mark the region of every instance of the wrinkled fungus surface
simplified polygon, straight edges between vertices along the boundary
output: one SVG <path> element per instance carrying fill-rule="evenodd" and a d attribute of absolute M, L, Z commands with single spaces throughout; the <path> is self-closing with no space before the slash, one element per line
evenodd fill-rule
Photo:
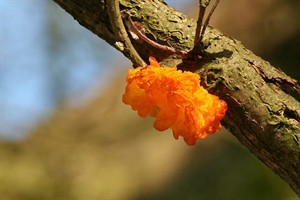
<path fill-rule="evenodd" d="M 128 71 L 126 90 L 122 100 L 126 104 L 131 105 L 132 109 L 137 111 L 139 116 L 143 117 L 150 116 L 155 118 L 154 127 L 159 131 L 163 131 L 169 128 L 173 129 L 173 134 L 176 140 L 181 135 L 187 144 L 191 145 L 195 144 L 198 138 L 205 138 L 208 134 L 212 134 L 221 129 L 220 121 L 224 118 L 227 108 L 227 104 L 216 96 L 208 93 L 200 84 L 200 79 L 199 75 L 191 72 L 183 72 L 175 67 L 171 68 L 167 67 L 160 67 L 155 58 L 149 57 L 150 65 L 143 67 L 139 67 Z"/>

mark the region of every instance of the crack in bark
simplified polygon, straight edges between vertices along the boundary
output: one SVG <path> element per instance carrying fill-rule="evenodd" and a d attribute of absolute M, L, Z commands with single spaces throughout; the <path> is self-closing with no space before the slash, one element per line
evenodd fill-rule
<path fill-rule="evenodd" d="M 253 62 L 249 61 L 248 61 L 249 63 L 263 79 L 266 83 L 272 83 L 276 85 L 282 89 L 286 92 L 288 93 L 290 92 L 288 88 L 294 90 L 300 94 L 300 86 L 297 80 L 290 78 L 289 79 L 282 77 L 268 77 L 260 67 L 255 65 Z"/>

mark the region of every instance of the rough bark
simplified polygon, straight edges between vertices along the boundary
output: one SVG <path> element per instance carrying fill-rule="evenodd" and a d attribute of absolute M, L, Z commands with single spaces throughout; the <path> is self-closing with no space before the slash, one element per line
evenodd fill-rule
<path fill-rule="evenodd" d="M 201 77 L 201 84 L 209 90 L 227 102 L 229 108 L 226 116 L 222 123 L 232 134 L 256 156 L 291 186 L 300 197 L 300 103 L 287 93 L 290 88 L 299 89 L 297 82 L 272 66 L 266 61 L 255 55 L 238 41 L 225 35 L 218 30 L 209 27 L 204 36 L 205 53 L 198 59 L 182 59 L 178 56 L 158 50 L 145 43 L 131 39 L 134 46 L 145 61 L 151 55 L 169 65 L 176 65 L 180 68 L 199 73 Z M 181 50 L 192 50 L 196 22 L 173 9 L 161 1 L 157 0 L 150 1 L 146 0 L 121 0 L 121 10 L 126 10 L 134 21 L 140 22 L 148 37 L 161 44 L 168 45 Z M 79 23 L 122 52 L 119 47 L 111 27 L 104 0 L 53 0 L 74 17 Z"/>

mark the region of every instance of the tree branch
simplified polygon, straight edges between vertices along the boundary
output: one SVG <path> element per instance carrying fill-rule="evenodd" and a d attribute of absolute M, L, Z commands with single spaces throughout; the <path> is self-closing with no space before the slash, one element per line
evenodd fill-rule
<path fill-rule="evenodd" d="M 145 60 L 151 55 L 161 61 L 171 59 L 173 65 L 178 64 L 179 68 L 199 73 L 201 77 L 201 84 L 227 102 L 229 108 L 223 124 L 231 133 L 257 157 L 290 185 L 300 197 L 300 103 L 287 93 L 280 83 L 284 83 L 293 88 L 299 88 L 297 82 L 272 66 L 268 63 L 248 50 L 237 40 L 227 37 L 218 30 L 208 27 L 203 39 L 206 54 L 195 60 L 181 59 L 180 55 L 174 55 L 156 48 L 146 43 L 130 40 L 141 57 Z M 166 4 L 158 0 L 121 0 L 121 9 L 129 13 L 132 19 L 139 22 L 145 29 L 145 35 L 160 44 L 167 45 L 179 50 L 191 50 L 193 45 L 196 22 L 166 5 Z M 93 32 L 113 46 L 119 40 L 112 30 L 104 0 L 53 0 L 73 16 L 79 23 Z"/>
<path fill-rule="evenodd" d="M 107 7 L 109 17 L 110 19 L 110 23 L 112 27 L 115 37 L 117 40 L 117 42 L 115 42 L 115 46 L 118 50 L 122 52 L 132 61 L 134 66 L 136 67 L 140 66 L 144 66 L 146 65 L 144 61 L 141 58 L 131 43 L 123 23 L 119 7 L 119 0 L 109 0 L 105 2 Z"/>

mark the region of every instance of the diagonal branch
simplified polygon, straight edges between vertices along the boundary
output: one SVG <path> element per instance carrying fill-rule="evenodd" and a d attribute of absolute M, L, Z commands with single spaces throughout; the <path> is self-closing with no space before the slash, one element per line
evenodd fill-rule
<path fill-rule="evenodd" d="M 150 54 L 161 61 L 172 56 L 178 58 L 174 62 L 182 69 L 199 73 L 201 77 L 201 84 L 227 102 L 229 108 L 226 116 L 222 123 L 233 135 L 257 157 L 291 186 L 300 197 L 300 104 L 280 87 L 279 79 L 282 83 L 298 83 L 282 72 L 277 70 L 266 61 L 255 55 L 238 41 L 228 37 L 218 30 L 208 27 L 205 34 L 208 46 L 205 50 L 208 54 L 198 60 L 183 60 L 177 55 L 157 49 L 145 42 L 139 42 L 134 40 L 130 41 L 141 57 L 146 60 Z M 134 21 L 138 21 L 145 29 L 145 35 L 160 44 L 167 45 L 180 50 L 191 50 L 194 45 L 194 38 L 193 34 L 196 27 L 196 22 L 166 5 L 160 0 L 120 0 L 121 10 L 126 10 Z M 112 31 L 113 29 L 108 16 L 108 11 L 105 6 L 104 0 L 54 0 L 77 20 L 81 24 L 114 46 L 115 42 L 120 41 Z"/>

